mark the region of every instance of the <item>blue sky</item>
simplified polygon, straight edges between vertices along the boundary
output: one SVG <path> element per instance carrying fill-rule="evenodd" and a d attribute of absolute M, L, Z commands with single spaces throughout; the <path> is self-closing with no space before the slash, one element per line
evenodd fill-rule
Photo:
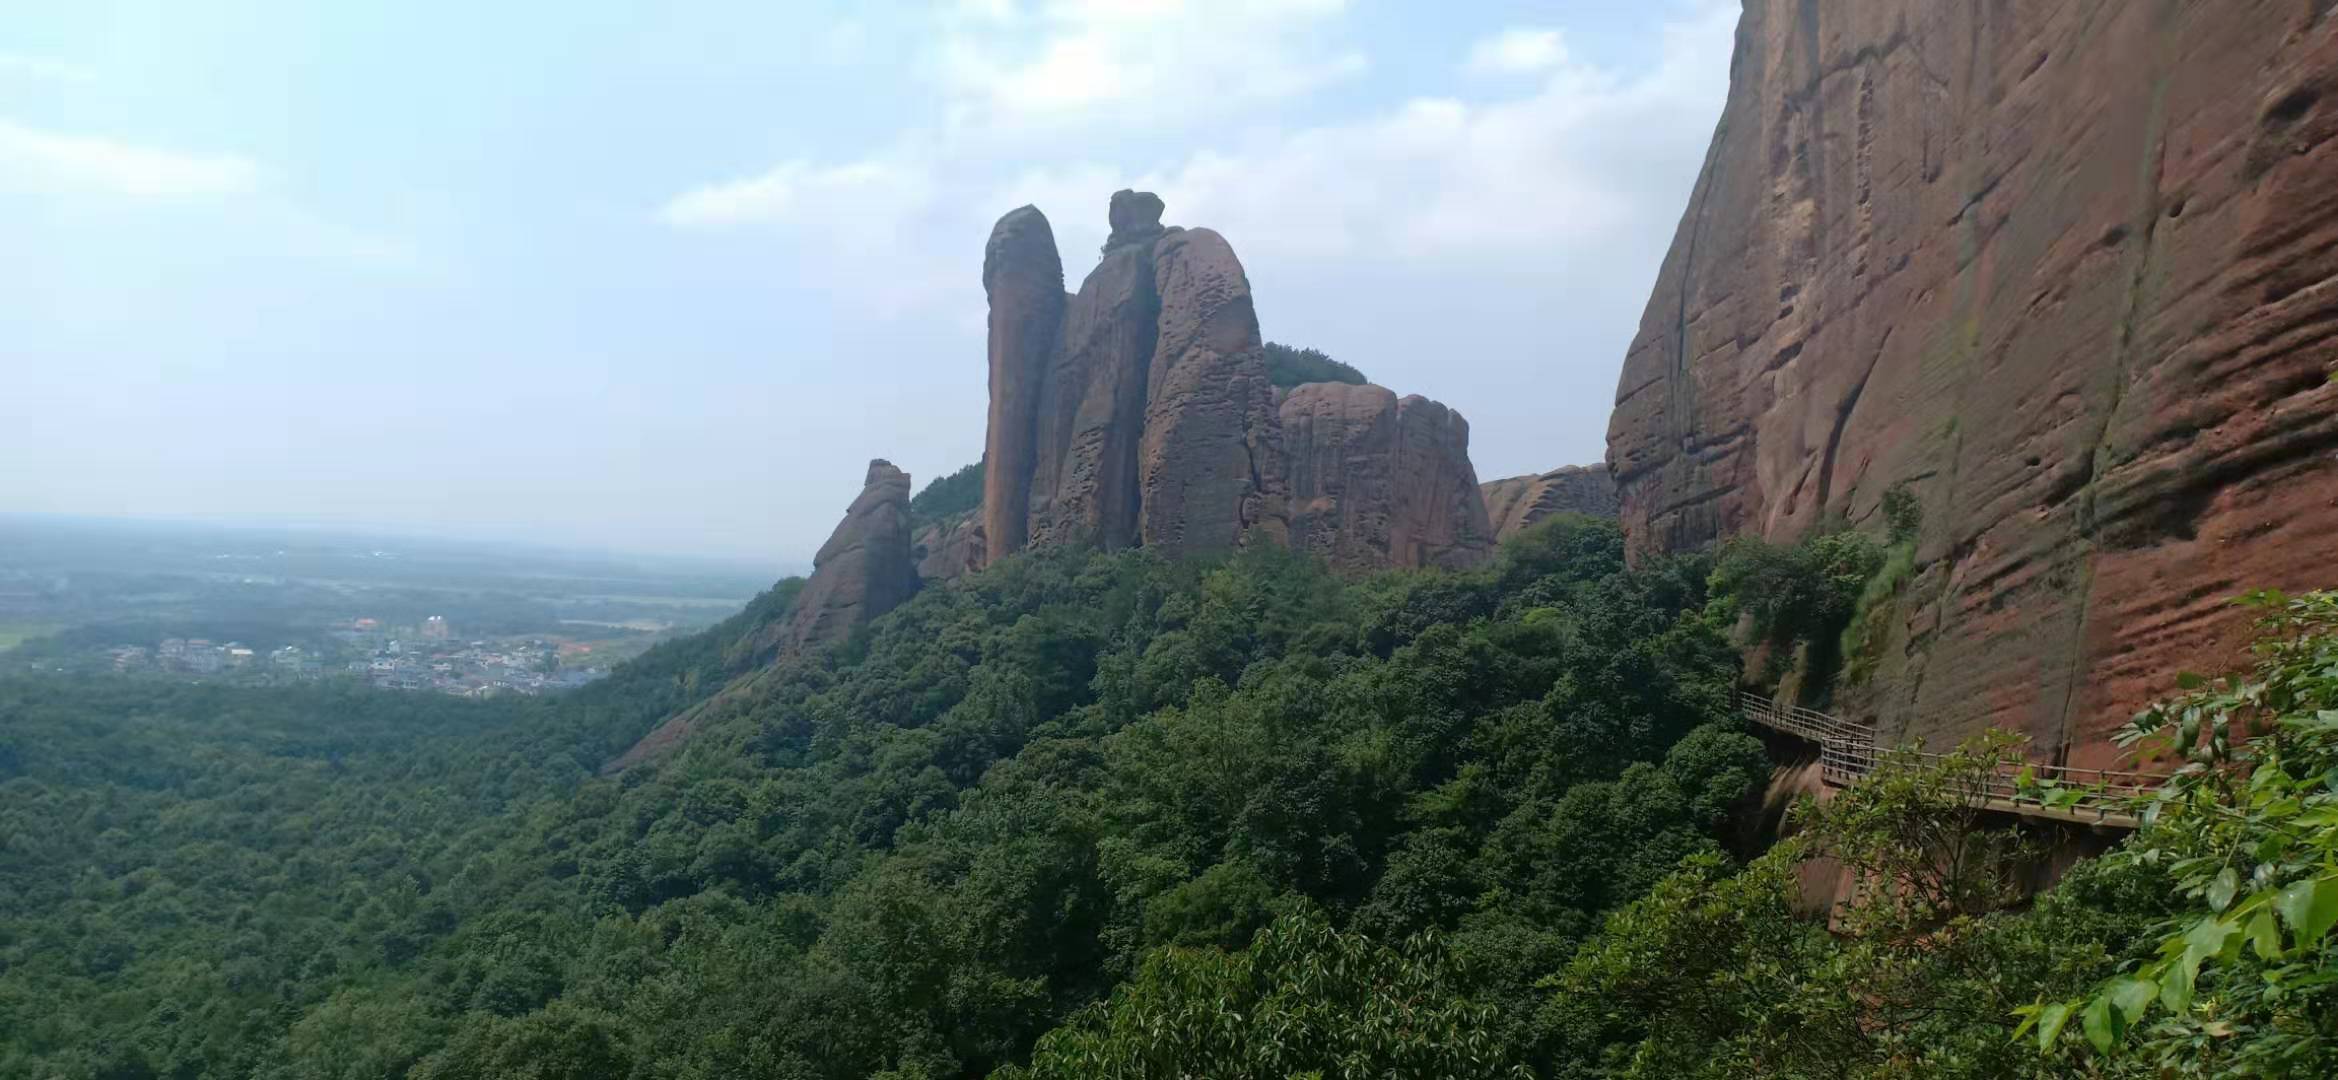
<path fill-rule="evenodd" d="M 923 481 L 980 455 L 984 409 L 981 243 L 999 213 L 1030 201 L 1050 214 L 1075 281 L 1103 238 L 1105 197 L 1132 184 L 1162 193 L 1169 223 L 1218 227 L 1246 261 L 1268 337 L 1327 350 L 1396 390 L 1445 400 L 1468 416 L 1481 477 L 1597 460 L 1617 370 L 1722 103 L 1735 5 L 1693 0 L 1448 4 L 1313 0 L 988 0 L 927 4 L 83 1 L 11 10 L 0 31 L 0 459 L 0 511 L 256 518 L 802 563 L 832 527 L 872 456 L 889 457 Z"/>

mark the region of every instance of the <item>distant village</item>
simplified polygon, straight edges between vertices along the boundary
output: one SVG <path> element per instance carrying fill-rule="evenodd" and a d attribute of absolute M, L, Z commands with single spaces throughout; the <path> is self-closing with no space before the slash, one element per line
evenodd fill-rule
<path fill-rule="evenodd" d="M 432 616 L 415 626 L 384 627 L 374 618 L 358 618 L 326 634 L 327 645 L 308 649 L 289 644 L 264 652 L 236 641 L 216 642 L 202 638 L 166 638 L 153 645 L 117 645 L 106 651 L 115 672 L 152 674 L 262 684 L 284 684 L 344 677 L 364 680 L 381 689 L 440 692 L 456 696 L 479 697 L 510 693 L 531 695 L 583 686 L 607 673 L 595 662 L 589 645 L 536 638 L 460 641 L 445 617 Z"/>

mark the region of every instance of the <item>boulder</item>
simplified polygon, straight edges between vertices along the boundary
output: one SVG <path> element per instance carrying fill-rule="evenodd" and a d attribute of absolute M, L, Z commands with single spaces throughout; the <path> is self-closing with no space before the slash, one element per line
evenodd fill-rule
<path fill-rule="evenodd" d="M 1159 295 L 1158 333 L 1149 368 L 1138 467 L 1138 531 L 1141 543 L 1168 556 L 1229 549 L 1251 539 L 1282 543 L 1288 534 L 1279 427 L 1248 281 L 1230 245 L 1212 229 L 1188 229 L 1167 233 L 1154 244 L 1154 277 Z"/>
<path fill-rule="evenodd" d="M 1610 518 L 1617 517 L 1617 491 L 1605 464 L 1589 466 L 1566 466 L 1544 473 L 1509 477 L 1486 482 L 1482 487 L 1484 503 L 1497 539 L 1504 540 L 1552 514 L 1573 513 Z"/>
<path fill-rule="evenodd" d="M 1163 201 L 1154 193 L 1123 189 L 1110 196 L 1108 208 L 1109 235 L 1104 247 L 1106 253 L 1125 246 L 1146 243 L 1159 237 L 1165 232 L 1160 220 L 1165 208 Z"/>
<path fill-rule="evenodd" d="M 1035 459 L 1035 422 L 1045 374 L 1061 328 L 1065 304 L 1061 262 L 1048 220 L 1035 207 L 1025 206 L 1006 213 L 995 225 L 986 246 L 983 279 L 988 302 L 989 411 L 985 449 L 984 521 L 986 562 L 1022 549 L 1027 539 L 1028 504 Z"/>
<path fill-rule="evenodd" d="M 2326 4 L 2241 0 L 2212 4 L 1935 3 L 1930 0 L 1746 0 L 1723 115 L 1624 365 L 1608 440 L 1623 526 L 1635 555 L 1695 548 L 1741 533 L 1787 542 L 1839 520 L 1879 531 L 1883 496 L 1900 487 L 1923 508 L 1913 572 L 1878 619 L 1871 681 L 1837 691 L 1839 707 L 1875 717 L 1885 742 L 1920 737 L 1940 748 L 1993 725 L 2029 735 L 2037 754 L 2097 766 L 2119 758 L 2108 737 L 2143 702 L 2173 691 L 2178 670 L 2224 671 L 2242 662 L 2249 615 L 2225 601 L 2250 588 L 2327 586 L 2338 507 L 2338 191 L 2338 30 Z"/>

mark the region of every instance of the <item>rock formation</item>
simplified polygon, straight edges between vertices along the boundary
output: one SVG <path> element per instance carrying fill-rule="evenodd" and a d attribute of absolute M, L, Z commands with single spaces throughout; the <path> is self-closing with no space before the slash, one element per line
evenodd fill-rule
<path fill-rule="evenodd" d="M 1170 555 L 1231 549 L 1256 529 L 1262 539 L 1280 543 L 1287 533 L 1287 510 L 1281 474 L 1281 449 L 1272 389 L 1265 370 L 1263 345 L 1245 273 L 1229 244 L 1215 231 L 1189 228 L 1158 240 L 1154 263 L 1160 306 L 1158 335 L 1147 380 L 1146 406 L 1138 460 L 1140 542 Z"/>
<path fill-rule="evenodd" d="M 910 537 L 910 477 L 886 460 L 871 460 L 862 491 L 814 559 L 814 569 L 784 619 L 751 631 L 731 647 L 743 657 L 800 656 L 849 636 L 853 631 L 910 599 L 920 585 Z M 614 773 L 660 756 L 689 738 L 701 724 L 750 698 L 760 671 L 748 671 L 715 694 L 671 716 L 618 757 L 602 765 L 602 773 Z M 961 524 L 970 531 L 980 528 L 970 517 Z"/>
<path fill-rule="evenodd" d="M 922 582 L 948 581 L 981 568 L 985 554 L 984 520 L 981 511 L 977 510 L 951 518 L 930 523 L 918 531 L 913 540 L 913 555 L 916 560 L 916 575 Z"/>
<path fill-rule="evenodd" d="M 1174 556 L 1291 539 L 1294 495 L 1312 504 L 1301 543 L 1349 569 L 1467 565 L 1487 556 L 1495 536 L 1467 456 L 1467 423 L 1439 403 L 1373 388 L 1313 383 L 1288 396 L 1271 385 L 1248 276 L 1227 240 L 1213 230 L 1164 227 L 1159 196 L 1124 189 L 1109 199 L 1110 232 L 1099 261 L 1067 301 L 1050 224 L 1035 207 L 1017 208 L 997 222 L 986 249 L 984 283 L 990 302 L 990 407 L 983 503 L 977 527 L 935 526 L 918 537 L 921 577 L 942 580 L 1032 545 L 1089 544 L 1110 548 L 1143 545 Z M 1306 424 L 1306 445 L 1285 450 L 1288 423 Z M 1305 469 L 1301 491 L 1285 475 Z"/>
<path fill-rule="evenodd" d="M 1464 416 L 1444 405 L 1419 395 L 1406 395 L 1398 401 L 1396 465 L 1397 500 L 1392 535 L 1390 566 L 1465 568 L 1487 559 L 1498 543 L 1483 500 L 1481 487 L 1468 456 L 1469 426 Z"/>
<path fill-rule="evenodd" d="M 1066 308 L 1058 345 L 1039 393 L 1037 459 L 1030 487 L 1029 536 L 1033 543 L 1093 543 L 1114 549 L 1137 541 L 1139 440 L 1145 420 L 1147 380 L 1156 344 L 1160 303 L 1155 282 L 1154 255 L 1162 207 L 1158 197 L 1123 191 L 1112 196 L 1112 233 L 1103 257 Z"/>
<path fill-rule="evenodd" d="M 1494 480 L 1483 484 L 1483 499 L 1496 536 L 1501 541 L 1553 514 L 1576 513 L 1609 518 L 1617 517 L 1617 496 L 1613 479 L 1604 465 L 1567 466 L 1544 473 L 1523 475 Z"/>
<path fill-rule="evenodd" d="M 884 459 L 870 461 L 863 490 L 814 559 L 814 568 L 795 604 L 779 642 L 783 649 L 802 649 L 833 643 L 903 602 L 916 592 L 919 582 L 913 558 L 908 505 L 911 491 L 910 477 Z"/>
<path fill-rule="evenodd" d="M 1467 422 L 1445 406 L 1416 395 L 1400 399 L 1389 390 L 1372 384 L 1310 383 L 1296 387 L 1282 400 L 1279 417 L 1290 495 L 1290 545 L 1323 556 L 1337 568 L 1370 569 L 1394 566 L 1468 566 L 1484 559 L 1495 543 L 1467 450 Z"/>
<path fill-rule="evenodd" d="M 1061 263 L 1048 221 L 1035 207 L 1025 206 L 1005 214 L 995 226 L 986 247 L 982 279 L 989 299 L 988 349 L 990 405 L 987 430 L 984 500 L 988 560 L 1022 549 L 1027 536 L 1027 506 L 1035 456 L 1035 420 L 1041 384 L 1055 348 L 1065 306 Z"/>
<path fill-rule="evenodd" d="M 2027 733 L 2041 755 L 2107 764 L 2106 734 L 2185 669 L 2223 670 L 2238 661 L 2247 617 L 2224 602 L 2247 588 L 2328 585 L 2338 515 L 2338 227 L 2338 21 L 2328 3 L 2244 0 L 2213 4 L 1944 4 L 1920 0 L 1746 0 L 1724 113 L 1624 368 L 1608 440 L 1624 526 L 1635 552 L 1690 549 L 1739 532 L 1788 541 L 1829 520 L 1873 524 L 1886 491 L 1904 485 L 1924 510 L 1915 573 L 1899 592 L 1860 711 L 1875 715 L 1885 738 L 1925 737 L 1937 747 L 1991 725 Z"/>
<path fill-rule="evenodd" d="M 1067 305 L 1060 298 L 1060 269 L 1045 218 L 1029 206 L 1009 213 L 994 230 L 984 279 L 991 298 L 991 422 L 985 496 L 986 559 L 994 559 L 1033 543 L 1145 544 L 1174 554 L 1232 548 L 1253 534 L 1279 541 L 1284 519 L 1273 402 L 1246 277 L 1230 246 L 1213 231 L 1163 228 L 1158 196 L 1125 190 L 1111 196 L 1105 254 Z M 1052 272 L 1057 303 L 1051 308 L 1034 301 Z M 1043 362 L 1031 358 L 1040 342 L 1049 345 Z M 1038 324 L 1052 312 L 1061 321 L 1044 329 Z"/>

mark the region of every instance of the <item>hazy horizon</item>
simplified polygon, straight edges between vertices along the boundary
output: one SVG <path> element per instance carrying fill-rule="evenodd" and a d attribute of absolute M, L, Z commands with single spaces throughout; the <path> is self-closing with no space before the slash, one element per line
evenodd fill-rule
<path fill-rule="evenodd" d="M 1267 338 L 1325 350 L 1394 390 L 1440 399 L 1468 417 L 1481 480 L 1599 460 L 1620 362 L 1720 112 L 1736 4 L 1491 3 L 1462 10 L 1321 0 L 692 6 L 343 4 L 307 11 L 245 0 L 218 4 L 96 3 L 22 12 L 0 31 L 0 242 L 29 255 L 0 267 L 14 317 L 0 331 L 11 384 L 0 419 L 0 512 L 156 519 L 248 518 L 584 550 L 702 556 L 800 568 L 838 520 L 872 456 L 901 464 L 919 485 L 980 457 L 985 409 L 981 248 L 992 220 L 1026 202 L 1050 215 L 1073 283 L 1093 264 L 1110 191 L 1132 186 L 1162 193 L 1169 223 L 1219 228 L 1245 260 Z"/>

